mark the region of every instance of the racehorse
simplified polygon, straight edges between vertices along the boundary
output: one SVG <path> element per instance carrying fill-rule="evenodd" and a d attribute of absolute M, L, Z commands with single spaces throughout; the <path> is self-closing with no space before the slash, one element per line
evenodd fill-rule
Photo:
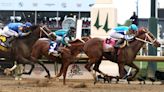
<path fill-rule="evenodd" d="M 147 28 L 146 28 L 143 27 L 138 30 L 137 35 L 136 35 L 134 40 L 128 43 L 125 47 L 121 48 L 115 48 L 114 52 L 104 52 L 103 49 L 103 40 L 99 38 L 93 38 L 87 41 L 85 44 L 83 49 L 85 53 L 88 57 L 90 61 L 85 65 L 85 68 L 89 71 L 91 71 L 91 69 L 90 69 L 93 64 L 95 64 L 93 68 L 93 70 L 94 70 L 106 76 L 108 74 L 106 74 L 99 70 L 99 66 L 101 63 L 102 58 L 104 57 L 109 60 L 117 63 L 119 68 L 119 77 L 112 76 L 110 77 L 119 79 L 123 78 L 125 72 L 124 71 L 124 66 L 126 65 L 131 67 L 135 69 L 136 70 L 134 74 L 126 79 L 129 80 L 129 81 L 133 79 L 139 71 L 139 69 L 133 62 L 135 59 L 137 54 L 140 49 L 144 44 L 145 43 L 149 43 L 155 46 L 155 47 L 159 47 L 160 45 L 160 44 L 156 39 L 151 32 L 149 32 Z M 96 82 L 96 79 L 94 75 L 93 76 L 95 79 Z"/>
<path fill-rule="evenodd" d="M 77 55 L 81 52 L 85 42 L 81 40 L 77 39 L 73 41 L 69 42 L 72 45 L 69 47 L 59 47 L 58 49 L 61 53 L 61 59 L 60 57 L 54 57 L 56 56 L 50 55 L 48 54 L 49 44 L 50 46 L 49 42 L 50 44 L 49 40 L 50 41 L 49 39 L 40 39 L 38 40 L 37 40 L 35 44 L 34 44 L 32 48 L 31 59 L 34 62 L 38 62 L 38 58 L 39 59 L 43 56 L 47 57 L 48 59 L 52 61 L 57 62 L 59 59 L 60 58 L 61 64 L 60 72 L 58 73 L 56 77 L 60 77 L 63 73 L 63 82 L 64 86 L 66 84 L 65 82 L 67 70 L 70 64 L 76 61 L 73 60 L 75 60 Z M 45 64 L 40 63 L 43 68 L 44 68 L 47 73 L 47 76 L 50 77 L 50 75 L 49 70 L 43 65 Z"/>
<path fill-rule="evenodd" d="M 54 36 L 51 32 L 46 26 L 34 25 L 32 26 L 26 30 L 29 30 L 30 32 L 30 34 L 26 36 L 20 38 L 16 38 L 11 44 L 12 44 L 12 47 L 10 48 L 8 48 L 7 52 L 6 50 L 4 51 L 5 50 L 0 50 L 0 56 L 4 56 L 4 54 L 9 54 L 11 55 L 4 58 L 8 58 L 11 57 L 12 62 L 13 61 L 15 61 L 19 64 L 30 64 L 31 66 L 31 68 L 34 68 L 34 63 L 30 61 L 30 56 L 32 49 L 32 47 L 35 42 L 38 39 L 43 36 L 44 37 L 54 37 Z M 31 74 L 32 70 L 31 72 L 32 69 L 28 72 L 24 72 L 24 74 Z"/>

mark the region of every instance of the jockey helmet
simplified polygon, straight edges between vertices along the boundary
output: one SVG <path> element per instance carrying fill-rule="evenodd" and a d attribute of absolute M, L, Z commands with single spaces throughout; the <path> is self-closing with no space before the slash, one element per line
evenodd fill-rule
<path fill-rule="evenodd" d="M 138 29 L 138 28 L 135 24 L 132 24 L 129 26 L 129 30 L 137 31 Z"/>
<path fill-rule="evenodd" d="M 31 27 L 33 25 L 29 22 L 27 22 L 22 26 L 27 27 Z"/>

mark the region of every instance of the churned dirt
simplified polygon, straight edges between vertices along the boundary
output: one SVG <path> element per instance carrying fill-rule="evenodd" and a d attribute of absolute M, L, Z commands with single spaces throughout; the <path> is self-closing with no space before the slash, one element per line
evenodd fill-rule
<path fill-rule="evenodd" d="M 62 80 L 58 80 L 36 79 L 24 79 L 20 81 L 16 80 L 12 79 L 14 78 L 9 78 L 5 77 L 7 78 L 0 78 L 0 92 L 164 92 L 164 85 L 161 85 L 161 82 L 156 82 L 152 85 L 153 84 L 149 81 L 146 81 L 146 84 L 138 84 L 141 82 L 137 81 L 132 82 L 129 84 L 125 81 L 120 81 L 117 85 L 115 82 L 109 83 L 108 82 L 104 83 L 103 81 L 100 81 L 94 85 L 92 80 L 67 80 L 66 85 L 63 85 L 63 84 Z"/>

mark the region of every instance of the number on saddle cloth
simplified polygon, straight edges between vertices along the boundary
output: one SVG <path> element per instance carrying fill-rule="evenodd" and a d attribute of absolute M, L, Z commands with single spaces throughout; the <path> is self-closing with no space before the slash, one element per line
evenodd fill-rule
<path fill-rule="evenodd" d="M 50 41 L 49 50 L 49 52 L 53 52 L 58 50 L 59 44 L 58 42 Z"/>
<path fill-rule="evenodd" d="M 6 40 L 7 42 L 7 37 L 3 35 L 0 35 L 0 50 L 5 51 L 7 51 L 7 46 L 5 44 Z"/>
<path fill-rule="evenodd" d="M 115 44 L 115 40 L 111 38 L 106 38 L 104 41 L 103 45 L 105 53 L 106 52 L 110 51 L 109 50 L 109 48 L 113 48 L 113 47 Z"/>
<path fill-rule="evenodd" d="M 115 40 L 111 38 L 107 38 L 104 40 L 104 44 L 110 45 L 113 46 L 115 45 Z"/>

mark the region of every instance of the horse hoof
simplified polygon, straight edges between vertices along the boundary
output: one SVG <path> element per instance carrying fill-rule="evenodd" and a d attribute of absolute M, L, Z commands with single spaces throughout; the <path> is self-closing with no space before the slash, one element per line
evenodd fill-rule
<path fill-rule="evenodd" d="M 44 77 L 50 79 L 52 78 L 48 75 L 47 75 Z"/>
<path fill-rule="evenodd" d="M 58 81 L 60 81 L 59 77 L 52 77 L 51 80 Z"/>
<path fill-rule="evenodd" d="M 130 84 L 130 81 L 128 81 L 128 84 Z"/>
<path fill-rule="evenodd" d="M 133 79 L 131 78 L 127 78 L 127 81 L 133 81 Z"/>
<path fill-rule="evenodd" d="M 29 73 L 25 72 L 24 72 L 21 74 L 30 75 Z"/>
<path fill-rule="evenodd" d="M 115 83 L 118 84 L 117 80 Z"/>
<path fill-rule="evenodd" d="M 94 81 L 94 85 L 98 82 Z"/>

